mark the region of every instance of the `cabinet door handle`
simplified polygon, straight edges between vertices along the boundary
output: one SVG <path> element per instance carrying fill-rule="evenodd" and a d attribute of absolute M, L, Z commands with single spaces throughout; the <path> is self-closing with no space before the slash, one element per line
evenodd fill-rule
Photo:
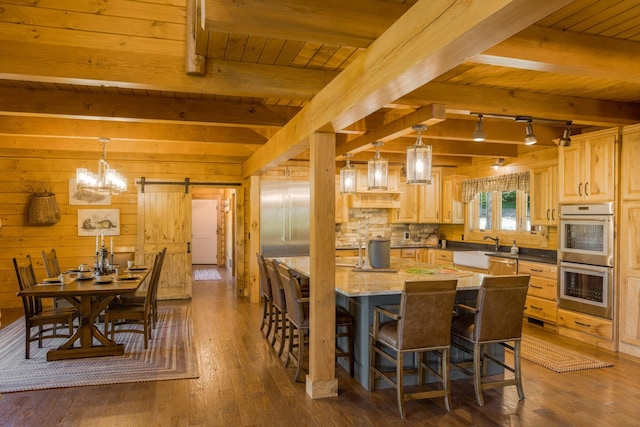
<path fill-rule="evenodd" d="M 576 321 L 574 321 L 577 325 L 585 327 L 592 327 L 590 326 L 592 325 L 583 323 Z"/>
<path fill-rule="evenodd" d="M 529 286 L 532 288 L 539 289 L 543 289 L 543 287 L 542 286 L 532 285 L 530 284 Z"/>
<path fill-rule="evenodd" d="M 585 195 L 588 196 L 589 194 L 588 190 L 589 182 L 588 182 L 586 183 L 585 184 Z"/>
<path fill-rule="evenodd" d="M 533 272 L 543 272 L 543 270 L 541 269 L 533 268 L 529 269 Z"/>
<path fill-rule="evenodd" d="M 546 214 L 546 219 L 549 220 L 550 220 L 550 209 L 547 209 Z"/>
<path fill-rule="evenodd" d="M 581 183 L 580 181 L 578 190 L 579 196 L 582 196 L 582 182 Z"/>
<path fill-rule="evenodd" d="M 555 219 L 555 209 L 556 208 L 552 209 L 552 213 L 551 217 L 552 217 L 551 219 L 555 221 L 556 217 Z"/>
<path fill-rule="evenodd" d="M 538 307 L 531 305 L 533 306 L 530 306 L 531 309 L 538 310 L 543 310 L 542 308 Z"/>

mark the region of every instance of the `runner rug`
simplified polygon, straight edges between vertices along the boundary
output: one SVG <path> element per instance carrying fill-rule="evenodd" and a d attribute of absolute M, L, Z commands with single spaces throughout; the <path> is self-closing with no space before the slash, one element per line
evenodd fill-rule
<path fill-rule="evenodd" d="M 609 367 L 613 366 L 613 363 L 603 361 L 582 353 L 562 347 L 528 335 L 523 333 L 521 347 L 521 358 L 559 373 L 570 372 L 581 370 Z"/>
<path fill-rule="evenodd" d="M 46 362 L 47 351 L 63 343 L 65 339 L 51 339 L 43 341 L 43 348 L 38 348 L 37 342 L 31 343 L 31 359 L 24 359 L 25 345 L 24 319 L 19 319 L 0 331 L 0 393 L 57 388 L 108 384 L 199 378 L 197 357 L 193 343 L 191 309 L 189 305 L 159 308 L 157 325 L 149 342 L 149 349 L 144 350 L 143 334 L 129 333 L 116 334 L 116 341 L 125 344 L 125 355 Z"/>
<path fill-rule="evenodd" d="M 221 277 L 219 273 L 215 268 L 207 267 L 202 267 L 194 266 L 193 269 L 194 281 L 202 281 L 221 280 Z"/>

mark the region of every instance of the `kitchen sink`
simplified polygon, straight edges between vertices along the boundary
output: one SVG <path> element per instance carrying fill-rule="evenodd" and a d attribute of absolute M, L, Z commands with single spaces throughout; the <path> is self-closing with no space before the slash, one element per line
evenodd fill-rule
<path fill-rule="evenodd" d="M 470 267 L 487 270 L 489 266 L 489 258 L 486 254 L 486 251 L 482 250 L 483 251 L 454 251 L 453 256 L 453 260 L 455 265 L 465 266 Z"/>

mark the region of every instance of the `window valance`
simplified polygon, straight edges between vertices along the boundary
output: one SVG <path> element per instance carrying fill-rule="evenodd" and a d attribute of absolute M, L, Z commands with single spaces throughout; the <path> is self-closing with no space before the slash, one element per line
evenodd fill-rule
<path fill-rule="evenodd" d="M 476 195 L 483 192 L 520 190 L 529 193 L 530 185 L 530 175 L 528 171 L 524 172 L 503 175 L 463 180 L 462 189 L 462 194 L 463 202 L 467 203 L 473 200 Z"/>

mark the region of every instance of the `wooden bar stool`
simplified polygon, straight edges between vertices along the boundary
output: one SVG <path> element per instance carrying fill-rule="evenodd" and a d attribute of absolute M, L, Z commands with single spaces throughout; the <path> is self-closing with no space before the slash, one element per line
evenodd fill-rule
<path fill-rule="evenodd" d="M 354 343 L 355 335 L 354 330 L 355 326 L 354 317 L 345 309 L 341 307 L 336 307 L 336 345 L 335 352 L 336 360 L 340 358 L 346 358 L 349 366 L 348 371 L 351 377 L 354 373 Z M 340 342 L 342 338 L 347 338 L 347 350 L 340 346 Z"/>

